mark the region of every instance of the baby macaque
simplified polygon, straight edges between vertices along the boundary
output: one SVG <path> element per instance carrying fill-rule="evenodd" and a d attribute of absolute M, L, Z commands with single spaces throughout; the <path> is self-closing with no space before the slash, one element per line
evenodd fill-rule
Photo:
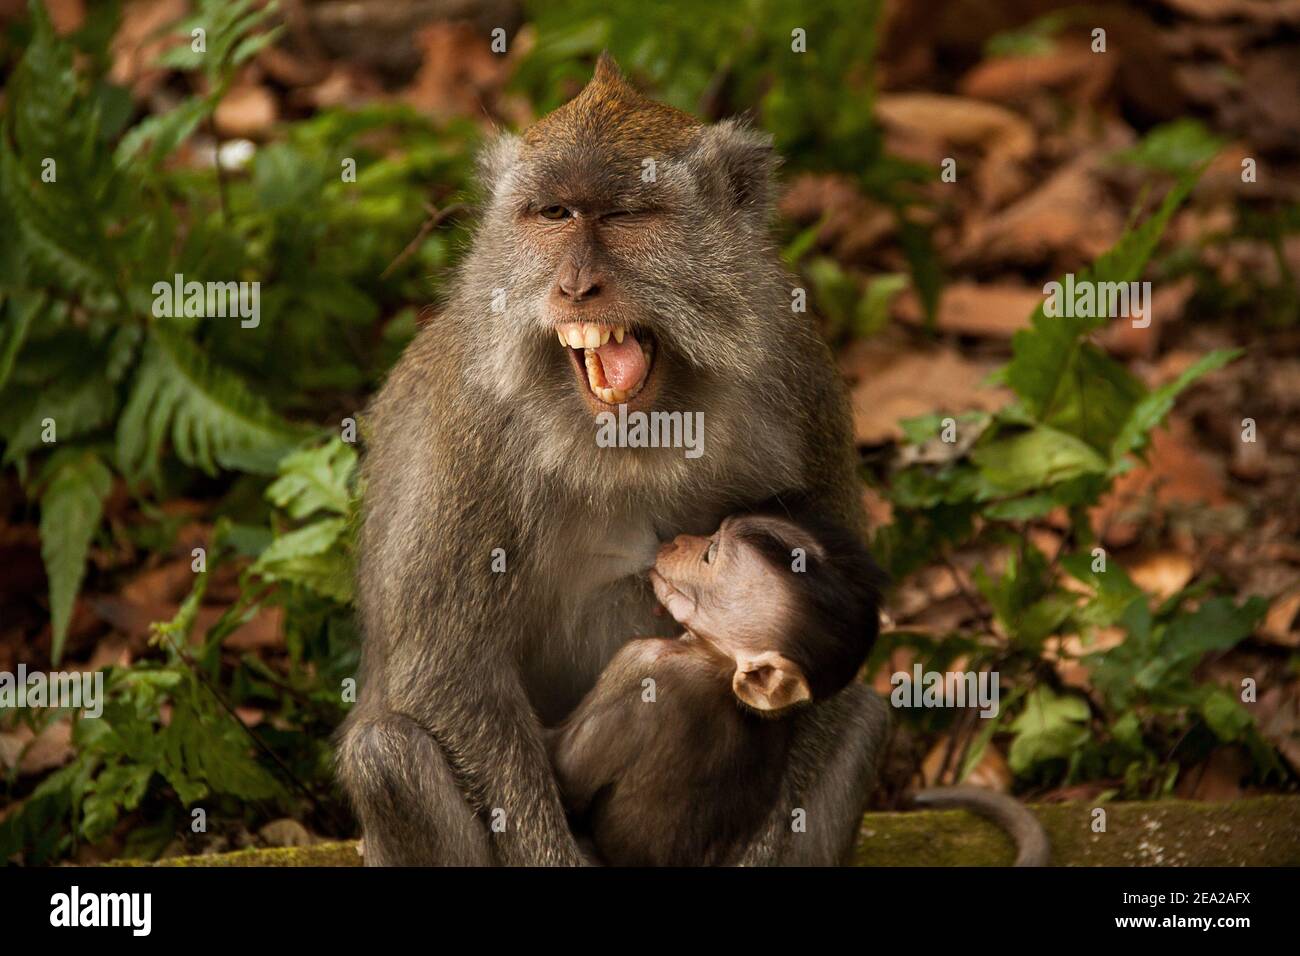
<path fill-rule="evenodd" d="M 650 576 L 657 598 L 684 630 L 680 637 L 631 640 L 614 656 L 592 690 L 550 737 L 553 763 L 566 808 L 591 838 L 600 861 L 612 865 L 727 865 L 733 860 L 778 803 L 794 721 L 787 718 L 802 705 L 834 694 L 853 680 L 877 636 L 880 572 L 858 540 L 848 532 L 768 515 L 730 516 L 711 537 L 681 535 L 661 548 Z"/>

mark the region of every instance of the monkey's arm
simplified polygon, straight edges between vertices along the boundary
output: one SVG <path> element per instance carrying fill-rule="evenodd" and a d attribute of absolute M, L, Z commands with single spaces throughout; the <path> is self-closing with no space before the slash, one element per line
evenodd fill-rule
<path fill-rule="evenodd" d="M 576 813 L 584 813 L 600 790 L 616 782 L 642 749 L 644 739 L 654 733 L 652 725 L 657 712 L 642 700 L 642 681 L 656 675 L 653 650 L 659 639 L 630 641 L 611 659 L 596 684 L 554 734 L 551 753 L 556 776 L 566 807 Z"/>
<path fill-rule="evenodd" d="M 456 360 L 428 335 L 411 347 L 377 401 L 366 463 L 366 513 L 361 538 L 358 597 L 365 636 L 361 692 L 340 748 L 340 772 L 365 827 L 365 840 L 388 847 L 387 858 L 440 863 L 437 833 L 407 839 L 408 821 L 424 819 L 426 806 L 459 806 L 455 819 L 467 842 L 487 831 L 494 860 L 510 865 L 579 864 L 582 860 L 569 829 L 542 739 L 540 723 L 525 690 L 520 661 L 527 642 L 545 620 L 522 572 L 493 573 L 492 549 L 507 549 L 512 556 L 527 555 L 534 542 L 522 539 L 507 497 L 482 493 L 511 483 L 497 471 L 509 462 L 489 452 L 478 429 L 493 435 L 501 425 L 476 421 L 473 430 L 455 412 L 456 369 L 440 367 Z M 428 739 L 429 747 L 384 746 L 385 736 L 365 733 L 367 727 L 389 727 L 397 719 Z M 426 772 L 441 759 L 446 772 Z"/>

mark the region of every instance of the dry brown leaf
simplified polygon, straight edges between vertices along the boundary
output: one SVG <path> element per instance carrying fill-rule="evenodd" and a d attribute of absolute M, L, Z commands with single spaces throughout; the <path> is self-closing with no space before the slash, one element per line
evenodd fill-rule
<path fill-rule="evenodd" d="M 870 485 L 862 484 L 862 502 L 867 514 L 870 528 L 878 528 L 890 524 L 892 520 L 892 503 L 879 491 Z"/>
<path fill-rule="evenodd" d="M 978 762 L 960 783 L 986 788 L 999 793 L 1009 793 L 1013 778 L 1007 762 L 995 745 L 990 743 L 985 746 Z M 945 736 L 939 740 L 923 760 L 921 767 L 921 775 L 925 786 L 934 786 L 948 781 L 940 781 L 951 740 Z"/>
<path fill-rule="evenodd" d="M 1261 734 L 1277 748 L 1294 772 L 1300 773 L 1300 687 L 1294 680 L 1284 686 L 1272 686 L 1261 695 L 1257 707 L 1257 717 Z"/>
<path fill-rule="evenodd" d="M 1084 262 L 1092 260 L 1113 246 L 1122 232 L 1123 220 L 1099 185 L 1094 171 L 1095 157 L 1084 157 L 1056 171 L 1039 189 L 1005 209 L 987 218 L 978 218 L 969 223 L 956 255 L 961 261 L 991 262 L 1023 264 Z"/>
<path fill-rule="evenodd" d="M 894 673 L 911 673 L 916 657 L 916 650 L 906 646 L 893 649 L 887 661 L 883 662 L 877 671 L 869 676 L 869 681 L 876 692 L 887 698 L 894 688 L 892 680 Z"/>
<path fill-rule="evenodd" d="M 1273 461 L 1266 436 L 1257 434 L 1254 442 L 1237 441 L 1233 443 L 1229 467 L 1230 473 L 1235 477 L 1245 481 L 1256 482 L 1266 479 L 1272 471 Z"/>
<path fill-rule="evenodd" d="M 138 604 L 146 604 L 178 601 L 188 594 L 194 583 L 195 576 L 190 558 L 179 558 L 154 568 L 140 572 L 121 588 L 120 594 L 123 599 Z"/>
<path fill-rule="evenodd" d="M 1015 113 L 1002 107 L 969 98 L 929 93 L 896 93 L 878 95 L 875 106 L 877 116 L 886 127 L 926 137 L 936 137 L 951 145 L 977 147 L 1017 159 L 1024 159 L 1033 154 L 1037 138 L 1032 125 Z"/>
<path fill-rule="evenodd" d="M 85 20 L 86 13 L 85 0 L 43 0 L 56 33 L 66 35 L 74 32 L 82 26 Z"/>
<path fill-rule="evenodd" d="M 860 379 L 851 391 L 856 442 L 866 445 L 879 444 L 903 437 L 898 420 L 938 411 L 954 414 L 975 409 L 995 410 L 1010 400 L 1006 389 L 983 387 L 982 382 L 996 364 L 966 360 L 953 348 L 901 352 L 859 340 L 846 350 L 842 360 L 860 369 L 861 373 L 850 377 Z"/>
<path fill-rule="evenodd" d="M 331 66 L 325 78 L 318 83 L 307 87 L 291 90 L 288 101 L 295 107 L 321 109 L 336 107 L 358 107 L 382 94 L 382 85 L 378 78 L 364 67 L 349 63 L 336 63 Z"/>
<path fill-rule="evenodd" d="M 440 119 L 462 116 L 481 118 L 485 117 L 485 105 L 495 99 L 509 77 L 513 60 L 494 53 L 469 22 L 448 21 L 432 23 L 417 34 L 416 42 L 422 53 L 422 63 L 413 81 L 401 95 L 403 100 L 416 109 Z"/>
<path fill-rule="evenodd" d="M 253 619 L 239 627 L 223 640 L 222 646 L 227 649 L 240 652 L 277 648 L 284 646 L 283 627 L 283 609 L 279 607 L 271 607 L 262 609 Z M 212 622 L 215 623 L 216 618 L 223 609 L 213 608 Z M 200 611 L 199 620 L 203 624 L 203 611 L 209 610 L 205 608 Z"/>
<path fill-rule="evenodd" d="M 1044 803 L 1090 803 L 1106 791 L 1116 788 L 1116 783 L 1108 780 L 1102 780 L 1061 787 L 1044 793 L 1036 799 Z"/>
<path fill-rule="evenodd" d="M 144 99 L 159 87 L 168 71 L 151 66 L 162 52 L 184 41 L 177 35 L 159 32 L 185 15 L 188 9 L 185 0 L 133 0 L 124 7 L 121 22 L 110 46 L 112 61 L 109 77 L 113 83 L 130 87 L 136 100 Z"/>
<path fill-rule="evenodd" d="M 1028 327 L 1031 315 L 1045 299 L 1040 289 L 1013 283 L 987 284 L 959 281 L 945 287 L 939 306 L 937 324 L 940 330 L 959 334 L 1008 339 L 1017 331 Z M 919 324 L 924 321 L 923 311 L 913 290 L 909 288 L 895 300 L 894 311 L 899 319 L 910 324 Z"/>
<path fill-rule="evenodd" d="M 1169 550 L 1153 553 L 1142 558 L 1126 567 L 1130 577 L 1142 590 L 1163 600 L 1176 594 L 1188 584 L 1197 570 L 1193 559 L 1177 551 Z"/>
<path fill-rule="evenodd" d="M 1061 680 L 1065 685 L 1086 691 L 1091 689 L 1090 670 L 1080 660 L 1084 655 L 1105 652 L 1124 642 L 1127 633 L 1117 627 L 1099 628 L 1086 639 L 1079 635 L 1070 635 L 1048 638 L 1044 643 L 1043 658 L 1053 664 Z"/>
<path fill-rule="evenodd" d="M 1273 643 L 1294 648 L 1300 647 L 1300 586 L 1280 595 L 1273 600 L 1259 631 L 1261 637 Z"/>
<path fill-rule="evenodd" d="M 122 638 L 109 635 L 98 640 L 89 660 L 76 669 L 93 672 L 108 667 L 124 667 L 129 666 L 132 660 L 132 656 L 129 642 Z"/>
<path fill-rule="evenodd" d="M 262 138 L 278 119 L 278 104 L 274 96 L 264 86 L 248 84 L 232 88 L 220 101 L 214 113 L 214 122 L 219 132 L 228 137 L 237 138 Z"/>
<path fill-rule="evenodd" d="M 141 645 L 149 637 L 151 624 L 172 619 L 179 609 L 179 602 L 169 601 L 136 602 L 119 597 L 106 595 L 91 598 L 90 602 L 99 618 L 130 639 L 137 645 Z M 264 607 L 250 620 L 237 628 L 224 639 L 223 647 L 239 652 L 283 647 L 282 625 L 283 613 L 280 607 Z M 224 606 L 206 604 L 198 608 L 191 640 L 200 641 L 226 610 Z"/>
<path fill-rule="evenodd" d="M 1039 54 L 990 58 L 982 61 L 966 73 L 958 85 L 958 90 L 965 96 L 1009 102 L 1019 101 L 1044 89 L 1057 90 L 1072 90 L 1079 101 L 1092 102 L 1112 82 L 1118 63 L 1117 57 L 1096 56 L 1086 44 L 1062 39 L 1052 51 Z"/>
<path fill-rule="evenodd" d="M 1244 794 L 1240 783 L 1250 773 L 1250 761 L 1238 747 L 1224 746 L 1213 751 L 1206 761 L 1182 774 L 1175 791 L 1177 796 L 1183 799 L 1209 801 L 1224 801 L 1238 799 Z"/>
<path fill-rule="evenodd" d="M 838 260 L 847 261 L 859 258 L 892 233 L 895 227 L 894 215 L 886 209 L 869 201 L 848 177 L 818 174 L 801 174 L 794 179 L 780 202 L 781 213 L 796 224 L 807 225 L 825 219 L 818 233 L 818 242 L 832 250 Z"/>
<path fill-rule="evenodd" d="M 7 769 L 17 766 L 19 776 L 39 774 L 63 765 L 73 756 L 74 750 L 71 741 L 71 720 L 63 717 L 48 725 L 37 735 L 26 724 L 19 724 L 14 730 L 0 733 L 0 765 Z"/>
<path fill-rule="evenodd" d="M 259 52 L 257 62 L 273 80 L 287 87 L 302 87 L 311 86 L 323 82 L 329 73 L 330 65 L 325 61 L 304 56 L 280 46 L 272 45 Z"/>
<path fill-rule="evenodd" d="M 973 610 L 968 600 L 959 594 L 932 600 L 920 611 L 906 619 L 907 630 L 942 636 L 956 632 L 973 614 Z"/>
<path fill-rule="evenodd" d="M 1242 18 L 1255 22 L 1279 24 L 1283 23 L 1300 24 L 1300 0 L 1160 0 L 1164 5 L 1186 15 L 1206 20 L 1223 20 Z"/>
<path fill-rule="evenodd" d="M 1147 305 L 1150 324 L 1145 327 L 1138 327 L 1133 324 L 1131 314 L 1119 317 L 1105 326 L 1098 335 L 1099 344 L 1116 356 L 1151 358 L 1156 354 L 1164 327 L 1181 319 L 1187 302 L 1195 291 L 1196 281 L 1191 275 L 1171 283 L 1161 283 L 1155 287 Z"/>
<path fill-rule="evenodd" d="M 282 818 L 268 823 L 258 831 L 258 835 L 267 846 L 276 847 L 296 847 L 309 846 L 316 840 L 300 822 L 291 818 Z"/>
<path fill-rule="evenodd" d="M 1141 513 L 1148 499 L 1152 499 L 1157 510 L 1172 503 L 1197 504 L 1219 508 L 1229 503 L 1223 476 L 1213 462 L 1198 449 L 1189 423 L 1180 417 L 1172 416 L 1165 425 L 1152 433 L 1147 464 L 1141 464 L 1118 478 L 1112 488 L 1091 511 L 1092 527 L 1108 546 L 1117 547 L 1131 543 L 1137 536 L 1138 524 L 1145 516 Z"/>

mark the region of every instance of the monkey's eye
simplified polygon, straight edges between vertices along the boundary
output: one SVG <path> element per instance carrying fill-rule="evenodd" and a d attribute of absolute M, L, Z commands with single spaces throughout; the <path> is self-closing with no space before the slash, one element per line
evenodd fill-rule
<path fill-rule="evenodd" d="M 555 221 L 566 219 L 572 216 L 571 211 L 566 207 L 559 205 L 550 205 L 539 210 L 538 214 L 545 219 Z"/>
<path fill-rule="evenodd" d="M 703 559 L 706 564 L 711 564 L 716 557 L 718 548 L 718 542 L 716 539 L 712 539 L 706 552 Z"/>

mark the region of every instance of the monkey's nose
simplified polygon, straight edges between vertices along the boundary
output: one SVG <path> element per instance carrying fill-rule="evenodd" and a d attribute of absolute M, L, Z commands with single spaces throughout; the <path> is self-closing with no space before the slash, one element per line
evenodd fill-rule
<path fill-rule="evenodd" d="M 594 271 L 586 268 L 570 268 L 563 269 L 558 277 L 557 286 L 560 296 L 576 301 L 594 297 L 599 294 L 601 287 L 599 277 Z"/>

